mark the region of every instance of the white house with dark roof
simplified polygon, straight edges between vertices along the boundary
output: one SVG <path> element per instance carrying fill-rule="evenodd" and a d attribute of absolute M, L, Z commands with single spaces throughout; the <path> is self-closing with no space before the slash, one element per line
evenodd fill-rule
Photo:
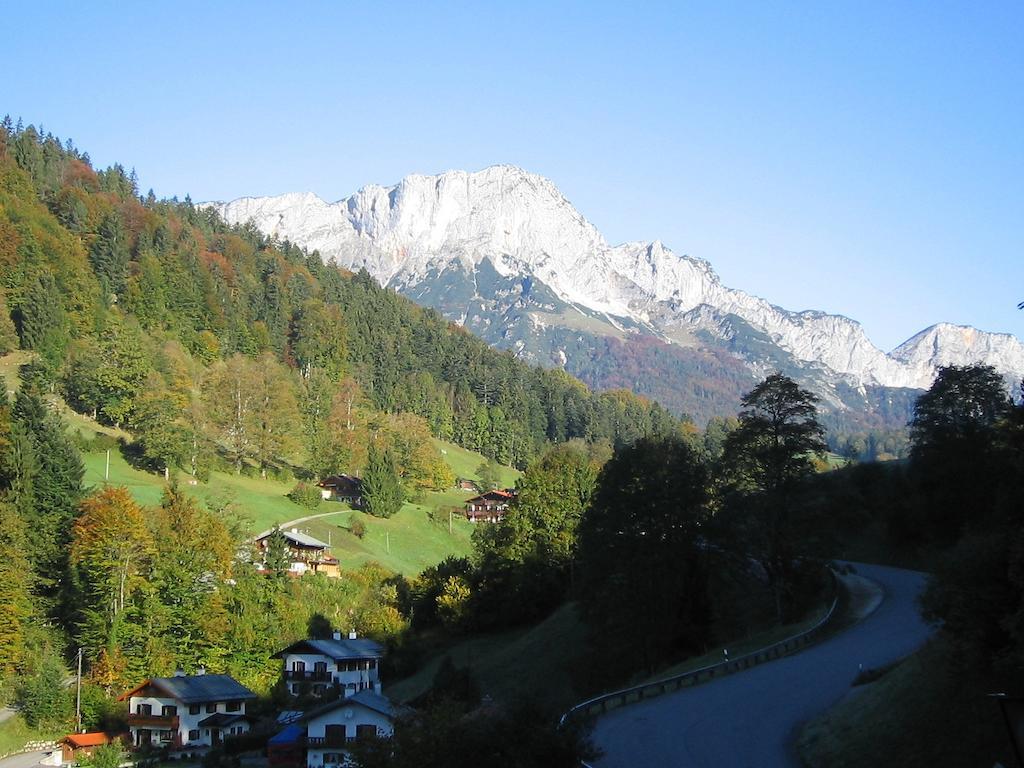
<path fill-rule="evenodd" d="M 225 737 L 248 732 L 253 721 L 245 712 L 246 702 L 257 697 L 254 693 L 228 675 L 214 674 L 183 675 L 153 678 L 120 696 L 119 701 L 128 700 L 128 723 L 132 746 L 139 748 L 151 747 L 184 750 L 214 746 L 222 742 Z"/>
<path fill-rule="evenodd" d="M 354 740 L 369 738 L 389 738 L 393 735 L 395 719 L 399 713 L 396 707 L 385 697 L 369 689 L 364 689 L 351 696 L 335 700 L 307 713 L 303 719 L 306 726 L 306 758 L 307 768 L 323 768 L 327 766 L 344 765 L 347 760 L 346 749 Z"/>
<path fill-rule="evenodd" d="M 283 676 L 289 692 L 296 696 L 306 690 L 315 695 L 329 695 L 349 697 L 363 691 L 371 691 L 379 695 L 382 691 L 379 668 L 384 648 L 378 643 L 367 638 L 358 638 L 353 631 L 345 638 L 336 631 L 332 639 L 310 639 L 297 641 L 273 656 L 283 660 Z"/>

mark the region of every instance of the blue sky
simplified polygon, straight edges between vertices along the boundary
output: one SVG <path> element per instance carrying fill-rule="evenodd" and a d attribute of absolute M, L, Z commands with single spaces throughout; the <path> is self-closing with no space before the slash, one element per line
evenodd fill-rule
<path fill-rule="evenodd" d="M 659 238 L 676 251 L 708 259 L 727 284 L 765 297 L 787 309 L 819 309 L 859 319 L 876 345 L 888 349 L 930 324 L 944 320 L 1024 336 L 1024 208 L 1024 2 L 917 3 L 437 3 L 20 3 L 4 9 L 0 110 L 72 139 L 101 166 L 117 161 L 137 169 L 143 189 L 200 200 L 311 190 L 332 201 L 368 183 L 393 183 L 404 175 L 512 163 L 550 178 L 611 242 Z"/>

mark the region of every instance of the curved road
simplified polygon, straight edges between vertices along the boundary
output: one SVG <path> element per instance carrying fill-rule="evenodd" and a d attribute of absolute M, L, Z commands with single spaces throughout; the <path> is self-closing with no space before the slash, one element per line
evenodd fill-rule
<path fill-rule="evenodd" d="M 858 573 L 880 584 L 886 597 L 869 617 L 815 646 L 790 656 L 690 689 L 624 707 L 598 719 L 592 738 L 605 754 L 593 764 L 597 768 L 790 768 L 798 763 L 791 747 L 796 727 L 829 707 L 847 693 L 860 668 L 877 668 L 915 651 L 932 632 L 917 613 L 916 598 L 925 584 L 925 574 L 886 567 L 855 564 Z"/>

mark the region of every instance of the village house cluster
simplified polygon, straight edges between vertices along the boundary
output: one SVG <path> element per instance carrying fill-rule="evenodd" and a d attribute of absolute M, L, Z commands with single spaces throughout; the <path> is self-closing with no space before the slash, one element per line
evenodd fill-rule
<path fill-rule="evenodd" d="M 63 763 L 72 763 L 103 745 L 118 741 L 133 751 L 195 758 L 256 730 L 265 736 L 269 768 L 323 768 L 345 764 L 347 747 L 356 739 L 391 737 L 399 709 L 383 694 L 380 667 L 384 648 L 373 640 L 358 637 L 354 631 L 345 636 L 336 631 L 330 639 L 313 638 L 297 641 L 273 656 L 282 661 L 281 684 L 293 697 L 323 702 L 306 711 L 282 712 L 275 720 L 257 719 L 246 709 L 257 695 L 227 674 L 208 674 L 202 669 L 190 676 L 179 670 L 174 676 L 150 678 L 118 698 L 128 705 L 126 734 L 78 733 L 69 735 L 60 742 Z M 281 531 L 289 576 L 316 574 L 337 578 L 340 574 L 339 560 L 331 554 L 329 544 L 293 527 Z M 515 496 L 514 488 L 482 491 L 473 480 L 459 480 L 458 488 L 479 493 L 465 501 L 465 516 L 472 523 L 496 523 L 501 521 Z M 322 498 L 345 502 L 355 509 L 363 507 L 361 479 L 348 475 L 336 475 L 319 482 Z M 264 569 L 273 530 L 263 531 L 254 538 L 256 554 Z"/>
<path fill-rule="evenodd" d="M 62 760 L 67 764 L 93 752 L 98 746 L 118 740 L 134 752 L 147 753 L 159 752 L 169 757 L 200 757 L 216 747 L 229 746 L 232 739 L 257 731 L 270 737 L 265 741 L 270 768 L 318 768 L 345 764 L 347 749 L 355 739 L 390 738 L 399 709 L 383 694 L 380 673 L 383 647 L 371 639 L 335 632 L 330 639 L 302 639 L 274 655 L 282 661 L 282 683 L 293 696 L 323 701 L 304 712 L 283 712 L 276 718 L 255 719 L 246 708 L 257 695 L 227 674 L 207 674 L 202 669 L 192 676 L 180 671 L 173 676 L 150 678 L 118 698 L 128 704 L 127 733 L 115 736 L 104 733 L 71 734 L 61 741 Z"/>

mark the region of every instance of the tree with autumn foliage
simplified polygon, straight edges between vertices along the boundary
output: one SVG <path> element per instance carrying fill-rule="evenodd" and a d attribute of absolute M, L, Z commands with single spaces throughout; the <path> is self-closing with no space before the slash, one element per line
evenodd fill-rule
<path fill-rule="evenodd" d="M 136 596 L 149 586 L 151 562 L 154 551 L 153 537 L 147 526 L 142 510 L 124 487 L 105 487 L 85 499 L 80 506 L 80 514 L 73 524 L 70 561 L 80 616 L 80 639 L 85 647 L 96 650 L 116 644 L 119 629 Z"/>
<path fill-rule="evenodd" d="M 149 579 L 156 601 L 150 603 L 148 622 L 153 634 L 167 638 L 176 664 L 191 670 L 206 663 L 206 651 L 219 643 L 219 638 L 209 636 L 203 623 L 218 611 L 219 603 L 213 599 L 216 591 L 231 575 L 238 543 L 222 520 L 201 507 L 197 501 L 176 485 L 166 487 L 160 506 L 149 511 L 148 520 L 153 546 Z"/>

